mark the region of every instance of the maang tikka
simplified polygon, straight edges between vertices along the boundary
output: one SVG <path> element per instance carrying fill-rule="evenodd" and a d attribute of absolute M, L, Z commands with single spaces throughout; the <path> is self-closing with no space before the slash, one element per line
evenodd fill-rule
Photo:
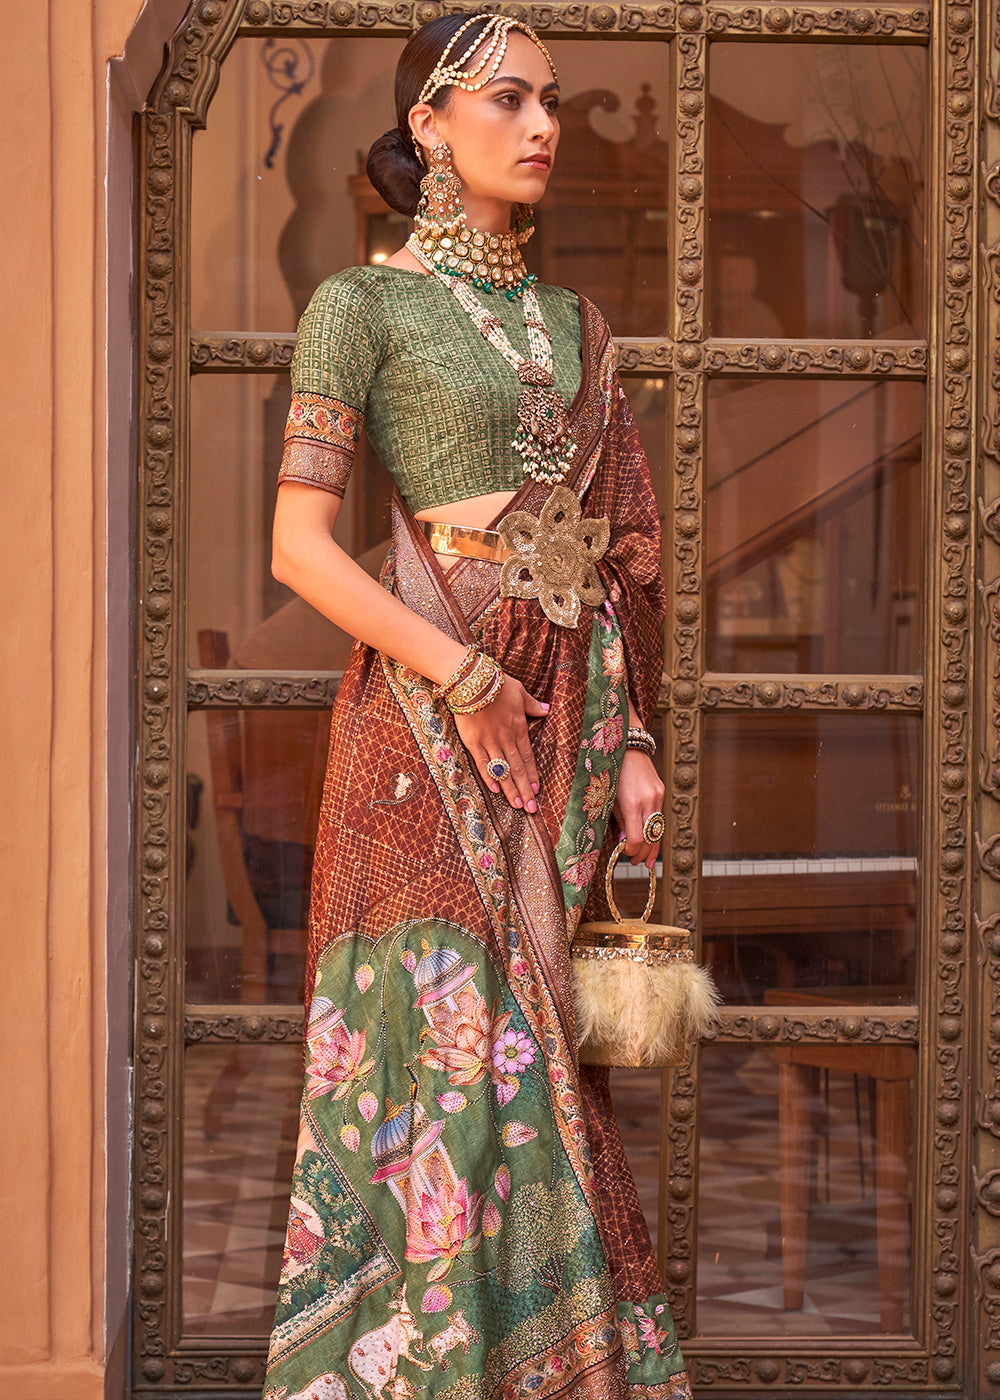
<path fill-rule="evenodd" d="M 441 144 L 431 148 L 426 156 L 428 169 L 420 184 L 421 193 L 409 246 L 438 272 L 467 280 L 480 291 L 502 290 L 510 300 L 520 296 L 537 279 L 526 271 L 519 245 L 527 241 L 534 229 L 531 205 L 517 205 L 514 214 L 514 229 L 502 234 L 487 233 L 467 227 L 460 184 L 449 146 Z"/>

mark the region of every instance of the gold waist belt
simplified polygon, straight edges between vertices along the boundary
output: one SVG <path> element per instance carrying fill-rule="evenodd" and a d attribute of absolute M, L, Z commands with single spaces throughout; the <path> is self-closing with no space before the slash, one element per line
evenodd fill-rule
<path fill-rule="evenodd" d="M 438 554 L 473 558 L 501 564 L 511 557 L 513 550 L 506 544 L 497 531 L 440 522 L 423 522 L 431 549 Z"/>

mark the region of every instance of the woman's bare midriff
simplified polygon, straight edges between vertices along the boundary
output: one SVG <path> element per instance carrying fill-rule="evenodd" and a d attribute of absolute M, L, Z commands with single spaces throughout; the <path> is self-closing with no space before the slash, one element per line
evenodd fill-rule
<path fill-rule="evenodd" d="M 515 492 L 493 492 L 421 510 L 414 515 L 417 520 L 467 526 L 485 530 L 504 512 L 514 497 Z M 445 572 L 459 562 L 459 556 L 436 554 Z"/>

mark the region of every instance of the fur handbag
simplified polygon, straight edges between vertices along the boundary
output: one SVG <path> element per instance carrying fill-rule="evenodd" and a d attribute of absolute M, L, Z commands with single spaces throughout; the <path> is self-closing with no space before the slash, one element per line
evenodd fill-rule
<path fill-rule="evenodd" d="M 580 1063 L 629 1067 L 677 1065 L 683 1061 L 688 1043 L 701 1037 L 717 1022 L 719 997 L 709 972 L 695 963 L 690 931 L 646 922 L 655 898 L 656 878 L 652 871 L 646 908 L 640 919 L 622 919 L 613 896 L 613 874 L 625 842 L 619 842 L 609 860 L 604 883 L 613 921 L 581 923 L 570 945 Z"/>

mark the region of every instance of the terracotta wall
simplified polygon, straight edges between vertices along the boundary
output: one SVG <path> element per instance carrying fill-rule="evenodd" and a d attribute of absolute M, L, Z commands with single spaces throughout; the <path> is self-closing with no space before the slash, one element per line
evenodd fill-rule
<path fill-rule="evenodd" d="M 179 0 L 43 0 L 36 4 L 5 6 L 0 68 L 5 134 L 0 146 L 0 246 L 3 250 L 3 548 L 0 552 L 3 651 L 0 744 L 0 887 L 4 895 L 0 1036 L 0 1396 L 5 1400 L 73 1400 L 124 1393 L 123 1336 L 127 1286 L 128 998 L 127 964 L 128 782 L 127 629 L 130 356 L 128 311 L 130 115 L 155 76 L 165 40 L 185 7 Z"/>

